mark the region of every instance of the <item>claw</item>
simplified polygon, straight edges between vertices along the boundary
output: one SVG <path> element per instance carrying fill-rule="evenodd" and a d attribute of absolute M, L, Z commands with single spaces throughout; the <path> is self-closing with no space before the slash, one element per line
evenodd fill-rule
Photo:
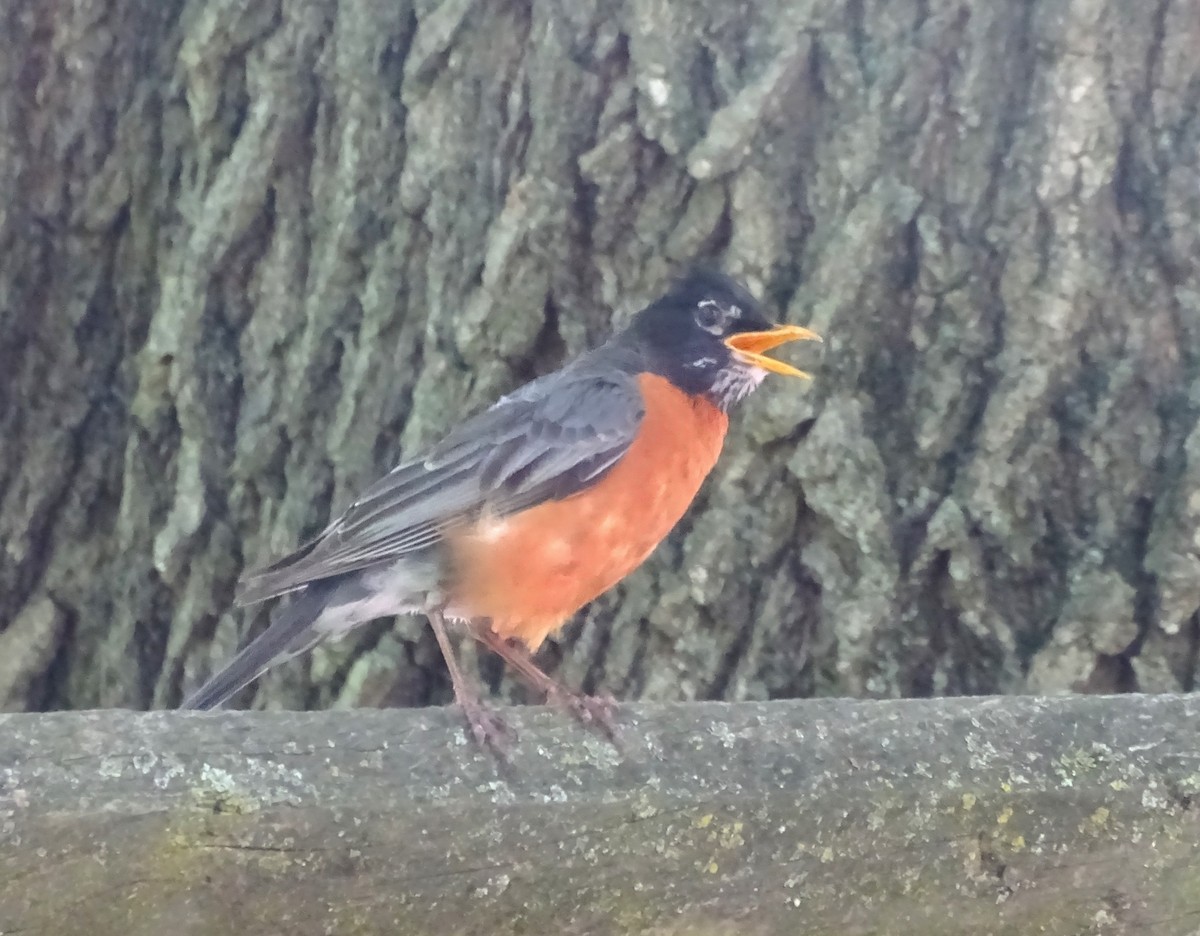
<path fill-rule="evenodd" d="M 583 725 L 599 730 L 609 741 L 619 748 L 618 742 L 620 733 L 615 717 L 617 706 L 616 700 L 609 694 L 587 695 L 572 692 L 560 686 L 555 686 L 547 692 L 547 701 L 565 708 Z"/>
<path fill-rule="evenodd" d="M 516 733 L 499 715 L 476 700 L 460 700 L 458 704 L 463 713 L 472 737 L 479 746 L 489 750 L 502 759 L 506 759 L 512 745 L 517 739 Z"/>

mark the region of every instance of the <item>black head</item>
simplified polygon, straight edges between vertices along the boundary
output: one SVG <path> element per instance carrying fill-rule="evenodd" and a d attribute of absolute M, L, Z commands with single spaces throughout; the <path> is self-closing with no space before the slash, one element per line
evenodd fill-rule
<path fill-rule="evenodd" d="M 796 376 L 808 375 L 760 353 L 787 341 L 818 336 L 804 328 L 773 325 L 763 314 L 759 304 L 743 285 L 719 272 L 703 269 L 690 271 L 674 283 L 662 297 L 635 315 L 624 335 L 638 345 L 653 372 L 665 377 L 688 394 L 705 396 L 724 410 L 754 390 L 769 371 Z"/>

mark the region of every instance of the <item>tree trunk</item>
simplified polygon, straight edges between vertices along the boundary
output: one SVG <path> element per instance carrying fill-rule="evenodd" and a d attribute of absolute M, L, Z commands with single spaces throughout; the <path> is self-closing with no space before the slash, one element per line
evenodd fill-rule
<path fill-rule="evenodd" d="M 288 0 L 10 0 L 0 14 L 0 257 L 0 703 L 11 709 L 173 705 L 265 618 L 229 610 L 239 571 L 291 548 L 406 452 L 521 382 L 595 343 L 687 260 L 716 256 L 786 320 L 810 324 L 828 338 L 810 389 L 772 381 L 740 411 L 720 468 L 680 530 L 622 588 L 595 603 L 547 656 L 566 681 L 632 698 L 758 698 L 840 693 L 879 696 L 1083 689 L 1191 689 L 1200 641 L 1200 294 L 1200 16 L 1194 3 L 781 0 L 751 4 L 594 0 L 518 3 Z M 253 704 L 371 706 L 442 701 L 449 692 L 433 641 L 419 620 L 379 624 L 267 677 Z M 480 664 L 494 691 L 513 694 L 491 660 Z"/>

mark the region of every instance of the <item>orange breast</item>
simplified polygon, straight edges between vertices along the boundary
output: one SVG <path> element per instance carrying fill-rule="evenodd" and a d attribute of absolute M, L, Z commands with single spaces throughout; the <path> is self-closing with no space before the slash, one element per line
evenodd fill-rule
<path fill-rule="evenodd" d="M 690 397 L 663 378 L 646 374 L 638 377 L 647 410 L 640 432 L 622 459 L 597 484 L 567 499 L 547 503 L 508 518 L 484 520 L 451 539 L 456 573 L 449 604 L 454 616 L 491 619 L 493 629 L 503 637 L 519 637 L 533 650 L 580 607 L 605 592 L 643 562 L 683 515 L 718 458 L 727 426 L 727 415 L 708 402 Z"/>

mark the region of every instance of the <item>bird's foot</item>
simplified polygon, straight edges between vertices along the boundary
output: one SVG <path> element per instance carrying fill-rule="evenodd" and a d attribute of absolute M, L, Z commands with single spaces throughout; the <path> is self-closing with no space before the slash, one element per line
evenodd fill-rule
<path fill-rule="evenodd" d="M 494 711 L 477 699 L 465 699 L 459 698 L 457 703 L 463 714 L 472 737 L 479 746 L 489 750 L 502 759 L 506 757 L 512 745 L 517 739 L 516 732 Z"/>
<path fill-rule="evenodd" d="M 434 609 L 427 614 L 450 675 L 455 702 L 463 713 L 472 736 L 481 747 L 491 750 L 501 760 L 505 759 L 509 748 L 516 738 L 516 734 L 498 715 L 483 704 L 475 688 L 468 684 L 459 666 L 446 630 L 444 618 L 440 609 Z"/>
<path fill-rule="evenodd" d="M 547 693 L 547 701 L 565 708 L 583 725 L 597 729 L 611 742 L 616 745 L 619 738 L 619 728 L 616 722 L 617 703 L 611 694 L 605 692 L 595 695 L 576 693 L 556 685 Z"/>
<path fill-rule="evenodd" d="M 547 703 L 567 710 L 583 725 L 597 729 L 620 751 L 615 715 L 617 704 L 615 699 L 607 693 L 591 696 L 570 690 L 542 671 L 531 658 L 528 650 L 519 640 L 502 638 L 489 628 L 478 628 L 473 633 L 476 639 L 499 655 L 530 688 L 543 695 Z"/>

